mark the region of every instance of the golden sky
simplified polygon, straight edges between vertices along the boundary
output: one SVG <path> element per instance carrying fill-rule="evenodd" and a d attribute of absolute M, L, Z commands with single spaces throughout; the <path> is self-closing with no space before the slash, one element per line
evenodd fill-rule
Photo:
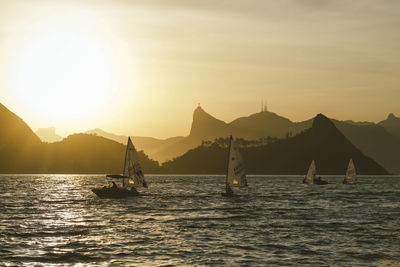
<path fill-rule="evenodd" d="M 34 0 L 0 1 L 0 102 L 22 117 L 33 128 L 55 126 L 61 135 L 97 128 L 120 134 L 165 137 L 188 134 L 193 110 L 199 103 L 214 116 L 227 121 L 259 111 L 262 99 L 267 101 L 270 110 L 296 121 L 308 119 L 320 112 L 338 119 L 378 121 L 384 119 L 390 111 L 400 116 L 400 0 L 338 0 L 332 1 L 310 0 L 228 0 L 172 0 L 52 1 Z"/>

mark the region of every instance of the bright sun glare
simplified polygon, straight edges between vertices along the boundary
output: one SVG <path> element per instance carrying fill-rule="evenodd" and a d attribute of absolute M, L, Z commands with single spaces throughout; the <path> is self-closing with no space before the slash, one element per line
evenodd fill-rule
<path fill-rule="evenodd" d="M 106 45 L 88 32 L 81 31 L 75 27 L 65 27 L 49 22 L 46 27 L 42 27 L 39 32 L 35 32 L 26 37 L 19 49 L 18 55 L 14 63 L 14 91 L 21 101 L 30 106 L 36 111 L 50 118 L 58 120 L 66 120 L 71 119 L 98 111 L 112 95 L 112 91 L 117 86 L 109 50 Z"/>

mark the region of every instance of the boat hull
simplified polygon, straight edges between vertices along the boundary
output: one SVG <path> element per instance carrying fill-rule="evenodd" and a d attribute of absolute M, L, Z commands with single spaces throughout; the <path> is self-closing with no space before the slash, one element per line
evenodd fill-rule
<path fill-rule="evenodd" d="M 324 185 L 328 184 L 328 182 L 323 180 L 314 180 L 314 184 L 317 185 Z"/>
<path fill-rule="evenodd" d="M 238 195 L 231 193 L 221 193 L 222 196 L 227 197 L 238 197 Z"/>
<path fill-rule="evenodd" d="M 330 184 L 326 181 L 322 180 L 314 180 L 314 181 L 313 183 L 309 183 L 309 182 L 303 180 L 303 184 L 314 185 L 323 185 Z"/>
<path fill-rule="evenodd" d="M 140 194 L 134 189 L 131 190 L 119 188 L 95 188 L 91 190 L 93 191 L 91 192 L 95 193 L 98 197 L 103 198 L 125 198 L 137 196 Z"/>

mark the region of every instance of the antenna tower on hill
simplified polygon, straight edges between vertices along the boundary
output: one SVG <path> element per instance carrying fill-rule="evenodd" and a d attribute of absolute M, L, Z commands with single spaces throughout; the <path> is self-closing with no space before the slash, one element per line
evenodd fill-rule
<path fill-rule="evenodd" d="M 268 111 L 267 102 L 265 102 L 265 105 L 263 101 L 261 101 L 261 112 L 267 112 Z"/>

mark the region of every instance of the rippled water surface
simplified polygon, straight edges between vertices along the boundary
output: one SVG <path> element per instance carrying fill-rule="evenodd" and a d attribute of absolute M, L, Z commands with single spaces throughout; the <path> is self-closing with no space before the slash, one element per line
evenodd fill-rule
<path fill-rule="evenodd" d="M 102 176 L 48 175 L 1 175 L 0 180 L 0 265 L 114 265 L 244 265 L 315 265 L 400 266 L 400 177 L 361 177 L 357 185 L 341 185 L 341 177 L 323 177 L 333 183 L 325 186 L 309 186 L 301 184 L 302 176 L 248 176 L 249 189 L 239 190 L 240 198 L 224 198 L 220 194 L 224 187 L 224 176 L 148 176 L 149 190 L 143 191 L 142 195 L 134 198 L 117 200 L 100 199 L 91 192 L 91 188 L 105 185 L 106 179 Z"/>

